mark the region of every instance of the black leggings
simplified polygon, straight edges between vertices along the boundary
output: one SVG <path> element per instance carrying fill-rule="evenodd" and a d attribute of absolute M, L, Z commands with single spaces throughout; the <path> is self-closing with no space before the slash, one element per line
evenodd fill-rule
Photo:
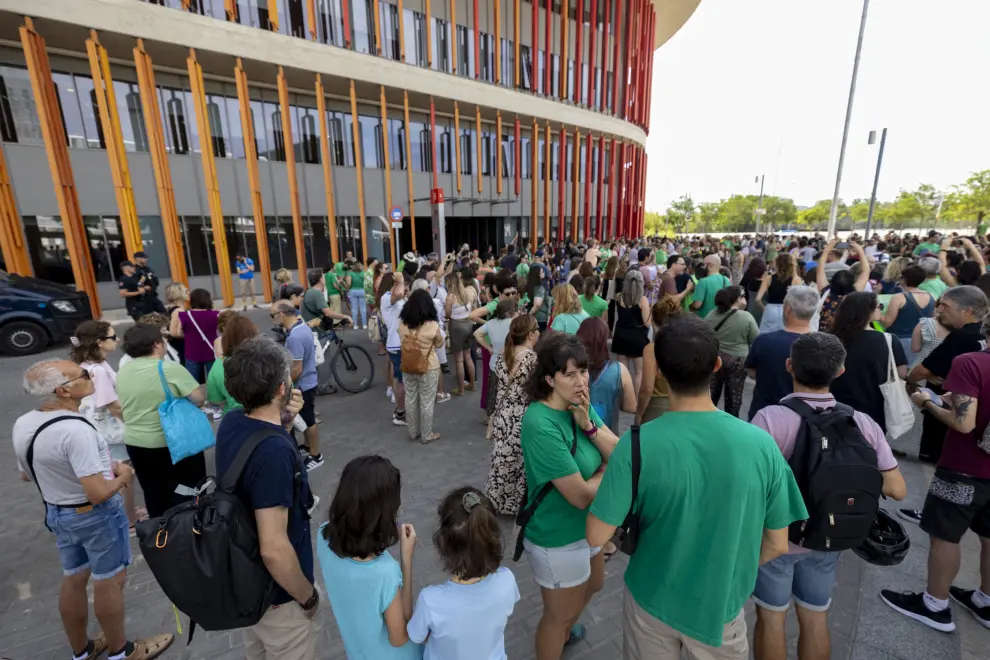
<path fill-rule="evenodd" d="M 180 484 L 195 488 L 206 475 L 206 465 L 204 453 L 200 453 L 185 459 L 173 465 L 168 448 L 143 448 L 126 444 L 127 451 L 139 483 L 144 493 L 145 505 L 151 518 L 163 515 L 166 510 L 192 498 L 176 494 L 175 489 Z"/>
<path fill-rule="evenodd" d="M 724 410 L 735 417 L 739 417 L 746 375 L 745 364 L 745 358 L 734 356 L 720 351 L 719 356 L 722 361 L 722 367 L 712 376 L 711 387 L 711 395 L 713 402 L 717 407 L 722 395 L 723 385 L 725 390 L 725 405 Z"/>

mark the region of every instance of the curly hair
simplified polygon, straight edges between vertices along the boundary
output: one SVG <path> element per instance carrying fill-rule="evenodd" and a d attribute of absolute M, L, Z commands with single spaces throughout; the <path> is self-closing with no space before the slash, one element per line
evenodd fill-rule
<path fill-rule="evenodd" d="M 83 322 L 76 328 L 71 356 L 72 360 L 78 364 L 89 362 L 99 363 L 106 359 L 106 355 L 99 345 L 101 341 L 106 340 L 111 333 L 111 324 L 104 321 L 89 320 Z"/>
<path fill-rule="evenodd" d="M 413 292 L 406 301 L 401 310 L 399 317 L 402 323 L 410 330 L 416 330 L 429 321 L 438 321 L 437 311 L 432 298 L 427 290 L 418 290 Z"/>
<path fill-rule="evenodd" d="M 669 321 L 681 315 L 684 311 L 681 305 L 673 296 L 666 294 L 651 307 L 651 319 L 655 328 L 659 328 Z"/>

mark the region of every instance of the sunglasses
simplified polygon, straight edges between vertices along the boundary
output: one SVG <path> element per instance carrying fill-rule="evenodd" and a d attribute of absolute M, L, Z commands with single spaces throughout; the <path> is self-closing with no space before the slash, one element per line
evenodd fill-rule
<path fill-rule="evenodd" d="M 506 296 L 510 296 L 510 297 L 519 295 L 518 294 L 518 290 L 507 290 L 502 293 Z"/>
<path fill-rule="evenodd" d="M 119 340 L 116 334 L 113 335 L 105 336 L 100 339 L 104 341 L 110 340 L 115 341 Z"/>
<path fill-rule="evenodd" d="M 281 312 L 273 312 L 275 313 L 270 313 L 270 318 L 274 320 L 275 318 L 281 314 Z"/>
<path fill-rule="evenodd" d="M 68 380 L 56 386 L 55 390 L 59 389 L 58 388 L 67 386 L 75 381 L 80 379 L 88 381 L 91 380 L 91 376 L 89 372 L 85 370 L 83 370 L 81 375 L 74 378 Z"/>

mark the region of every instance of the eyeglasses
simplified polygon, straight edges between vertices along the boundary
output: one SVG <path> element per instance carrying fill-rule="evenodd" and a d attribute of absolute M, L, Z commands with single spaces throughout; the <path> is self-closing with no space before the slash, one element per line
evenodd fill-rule
<path fill-rule="evenodd" d="M 507 291 L 503 291 L 503 295 L 511 297 L 513 296 L 517 296 L 518 294 L 518 290 L 505 290 Z"/>
<path fill-rule="evenodd" d="M 275 313 L 270 313 L 270 318 L 274 320 L 278 316 L 283 312 L 273 312 Z"/>
<path fill-rule="evenodd" d="M 90 373 L 84 369 L 80 375 L 74 378 L 68 380 L 56 386 L 55 390 L 57 391 L 58 388 L 67 386 L 75 381 L 80 379 L 90 381 L 91 377 Z"/>
<path fill-rule="evenodd" d="M 116 334 L 108 336 L 106 336 L 102 337 L 101 340 L 105 341 L 110 340 L 115 341 L 119 340 Z"/>

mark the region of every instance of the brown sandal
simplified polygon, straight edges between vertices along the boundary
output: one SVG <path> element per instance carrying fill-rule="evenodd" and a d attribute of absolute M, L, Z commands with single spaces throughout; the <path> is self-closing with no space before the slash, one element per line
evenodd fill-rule
<path fill-rule="evenodd" d="M 440 439 L 440 433 L 433 433 L 432 435 L 425 437 L 421 438 L 421 443 L 425 445 L 431 443 Z"/>
<path fill-rule="evenodd" d="M 134 651 L 125 657 L 125 660 L 152 660 L 158 657 L 170 647 L 174 640 L 174 635 L 166 633 L 134 642 Z"/>
<path fill-rule="evenodd" d="M 93 645 L 93 649 L 85 656 L 84 660 L 94 660 L 106 651 L 108 646 L 105 635 L 102 631 L 92 640 L 90 640 Z"/>
<path fill-rule="evenodd" d="M 477 390 L 477 386 L 473 384 L 472 384 L 465 386 L 465 388 L 468 392 L 469 391 L 473 392 Z"/>

